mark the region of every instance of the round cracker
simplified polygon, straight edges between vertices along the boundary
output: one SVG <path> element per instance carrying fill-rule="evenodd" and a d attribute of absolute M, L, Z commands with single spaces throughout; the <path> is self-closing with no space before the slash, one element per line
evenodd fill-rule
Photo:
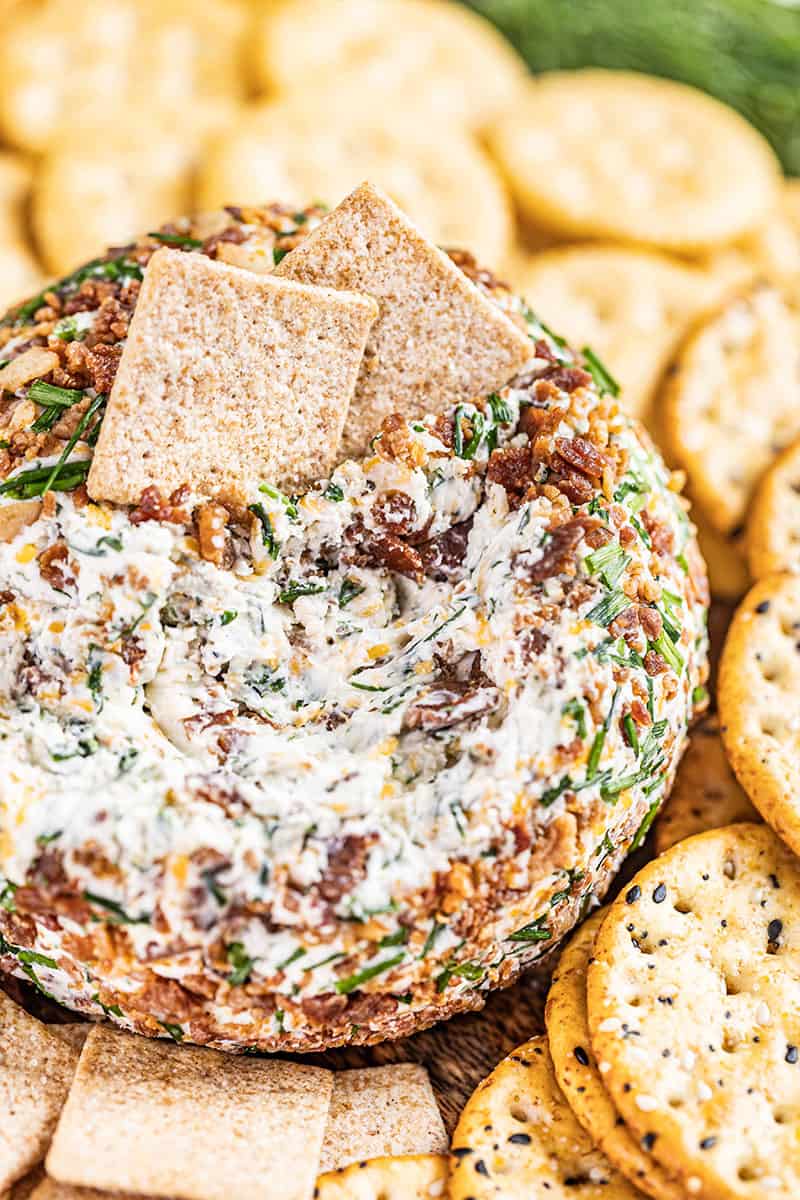
<path fill-rule="evenodd" d="M 0 240 L 0 309 L 4 309 L 37 291 L 45 281 L 40 267 L 27 248 L 21 241 L 6 242 Z"/>
<path fill-rule="evenodd" d="M 541 318 L 579 347 L 588 345 L 601 357 L 621 384 L 623 400 L 628 411 L 639 417 L 649 409 L 656 385 L 683 335 L 699 314 L 720 301 L 720 287 L 711 275 L 657 253 L 615 246 L 584 246 L 553 249 L 516 263 L 512 283 Z"/>
<path fill-rule="evenodd" d="M 588 974 L 587 999 L 592 1045 L 606 1085 L 622 1117 L 663 1164 L 680 1176 L 689 1195 L 716 1200 L 756 1200 L 768 1195 L 783 1200 L 800 1194 L 800 1157 L 797 1152 L 797 1115 L 800 1099 L 800 869 L 795 858 L 765 825 L 739 824 L 691 837 L 644 867 L 612 905 L 598 933 Z"/>
<path fill-rule="evenodd" d="M 241 98 L 245 87 L 240 57 L 248 17 L 236 0 L 203 0 L 201 20 L 196 0 L 84 0 L 77 6 L 66 0 L 50 0 L 44 5 L 20 5 L 8 20 L 0 23 L 0 129 L 9 143 L 37 153 L 59 146 L 62 137 L 79 128 L 85 135 L 97 125 L 98 107 L 110 127 L 115 117 L 124 123 L 134 111 L 154 129 L 164 128 L 165 123 L 192 122 L 197 102 L 215 97 Z"/>
<path fill-rule="evenodd" d="M 720 735 L 718 717 L 712 713 L 694 728 L 667 801 L 658 818 L 655 831 L 655 849 L 659 854 L 686 838 L 705 831 L 740 822 L 758 822 L 759 815 L 740 786 L 725 753 Z"/>
<path fill-rule="evenodd" d="M 800 855 L 800 644 L 800 578 L 788 574 L 769 576 L 755 585 L 744 599 L 731 622 L 720 665 L 718 700 L 721 733 L 727 754 L 740 783 L 760 813 L 784 841 Z"/>
<path fill-rule="evenodd" d="M 491 142 L 527 217 L 565 235 L 600 237 L 695 253 L 725 243 L 758 227 L 774 204 L 780 181 L 778 162 L 765 139 L 736 112 L 702 92 L 678 83 L 633 72 L 593 70 L 544 74 L 528 84 L 527 95 L 496 125 Z"/>
<path fill-rule="evenodd" d="M 551 1200 L 581 1197 L 587 1200 L 632 1200 L 641 1194 L 621 1175 L 614 1170 L 577 1121 L 557 1085 L 546 1038 L 539 1035 L 506 1057 L 474 1092 L 463 1111 L 453 1136 L 449 1194 L 452 1200 L 486 1200 L 490 1197 L 547 1197 Z"/>
<path fill-rule="evenodd" d="M 762 226 L 745 240 L 742 247 L 745 253 L 752 261 L 757 272 L 790 288 L 796 288 L 800 283 L 800 188 L 798 179 L 783 183 L 778 204 L 774 211 L 770 213 Z"/>
<path fill-rule="evenodd" d="M 422 123 L 434 115 L 450 123 L 479 128 L 511 104 L 528 71 L 507 41 L 487 20 L 454 3 L 434 3 L 424 0 L 328 0 L 284 0 L 272 6 L 257 26 L 253 54 L 256 79 L 266 93 L 282 95 L 301 94 L 305 102 L 324 114 L 327 98 L 345 86 L 363 104 L 388 112 L 414 105 Z"/>
<path fill-rule="evenodd" d="M 189 206 L 191 160 L 184 143 L 156 138 L 148 146 L 106 147 L 99 154 L 90 147 L 76 152 L 71 146 L 45 157 L 36 173 L 32 197 L 31 222 L 36 246 L 49 271 L 61 276 L 94 256 L 97 246 L 124 244 L 148 229 L 156 229 L 176 213 L 186 212 Z"/>
<path fill-rule="evenodd" d="M 592 1139 L 608 1157 L 612 1164 L 642 1191 L 655 1200 L 684 1200 L 684 1190 L 642 1146 L 623 1123 L 606 1089 L 591 1050 L 586 1001 L 586 979 L 596 934 L 607 910 L 599 909 L 581 925 L 563 950 L 549 990 L 545 1013 L 549 1047 L 558 1084 L 573 1112 Z"/>
<path fill-rule="evenodd" d="M 746 531 L 746 544 L 749 568 L 753 579 L 760 579 L 772 573 L 800 570 L 800 438 L 785 449 L 774 461 L 761 480 L 750 508 Z"/>
<path fill-rule="evenodd" d="M 383 189 L 439 245 L 468 249 L 489 267 L 503 261 L 511 241 L 513 223 L 509 197 L 491 161 L 470 137 L 455 129 L 441 135 L 436 129 L 412 127 L 405 118 L 373 121 L 362 100 L 361 110 L 338 120 L 336 111 L 323 114 L 295 104 L 269 104 L 252 109 L 246 121 L 216 140 L 206 159 L 198 181 L 200 208 L 211 209 L 227 203 L 264 203 L 276 199 L 302 207 L 317 199 L 333 207 L 366 179 Z"/>
<path fill-rule="evenodd" d="M 688 473 L 692 491 L 711 525 L 726 536 L 741 528 L 755 485 L 776 454 L 800 434 L 800 303 L 770 285 L 757 285 L 741 296 L 731 300 L 696 329 L 681 350 L 665 390 L 663 421 L 668 453 Z"/>
<path fill-rule="evenodd" d="M 314 1193 L 315 1200 L 433 1200 L 446 1194 L 448 1159 L 442 1155 L 412 1155 L 414 1156 L 382 1157 L 356 1163 L 318 1177 Z"/>

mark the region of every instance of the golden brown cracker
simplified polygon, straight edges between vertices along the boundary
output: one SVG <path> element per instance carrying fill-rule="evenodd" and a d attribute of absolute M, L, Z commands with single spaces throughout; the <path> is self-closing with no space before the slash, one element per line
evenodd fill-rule
<path fill-rule="evenodd" d="M 614 1170 L 578 1123 L 556 1083 L 546 1037 L 533 1038 L 506 1057 L 478 1087 L 466 1105 L 452 1138 L 450 1200 L 486 1200 L 490 1197 L 546 1197 L 561 1200 L 580 1195 L 591 1200 L 633 1200 L 640 1194 L 624 1177 Z"/>
<path fill-rule="evenodd" d="M 717 1200 L 756 1200 L 768 1195 L 787 1200 L 800 1190 L 795 1116 L 800 1100 L 800 874 L 797 860 L 766 825 L 738 824 L 688 838 L 645 866 L 612 904 L 598 932 L 588 973 L 587 1001 L 593 1051 L 615 1105 L 630 1128 L 650 1146 L 655 1157 L 681 1178 L 688 1195 Z"/>
<path fill-rule="evenodd" d="M 323 1174 L 317 1180 L 314 1196 L 316 1200 L 436 1200 L 447 1195 L 448 1159 L 446 1155 L 422 1155 L 380 1157 L 355 1163 L 350 1166 Z"/>

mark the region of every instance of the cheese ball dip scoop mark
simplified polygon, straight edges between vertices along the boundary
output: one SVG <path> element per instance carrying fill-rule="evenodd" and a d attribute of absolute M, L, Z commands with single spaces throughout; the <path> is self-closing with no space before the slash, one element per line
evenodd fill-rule
<path fill-rule="evenodd" d="M 1 403 L 15 424 L 1 462 L 0 511 L 36 502 L 7 525 L 0 553 L 0 963 L 74 1008 L 145 1034 L 228 1049 L 301 1050 L 402 1036 L 483 1000 L 556 945 L 648 830 L 670 785 L 706 675 L 706 579 L 683 504 L 651 443 L 617 405 L 614 382 L 594 355 L 579 356 L 465 255 L 440 256 L 376 190 L 364 187 L 328 218 L 270 206 L 180 222 L 93 262 L 7 315 L 0 329 L 3 357 L 21 363 L 33 330 L 50 353 L 45 378 L 26 368 Z M 291 421 L 281 396 L 262 396 L 271 441 L 249 449 L 244 475 L 235 442 L 251 395 L 237 371 L 257 372 L 250 345 L 241 360 L 224 342 L 264 305 L 302 301 L 315 321 L 341 320 L 335 361 L 354 384 L 355 437 L 365 436 L 357 338 L 376 348 L 401 345 L 399 327 L 434 284 L 452 335 L 409 346 L 393 366 L 398 380 L 422 373 L 429 413 L 383 408 L 362 457 L 341 460 L 333 403 L 327 436 L 313 443 L 312 383 L 323 398 L 333 365 L 308 366 L 308 345 L 281 321 L 270 353 L 287 378 L 287 355 L 310 380 Z M 343 293 L 307 276 L 331 264 L 329 219 L 340 241 L 393 238 L 399 266 L 394 294 L 379 294 L 361 257 L 359 285 Z M 288 268 L 307 240 L 296 282 L 258 277 L 216 261 L 231 246 L 273 253 Z M 204 344 L 222 375 L 232 422 L 185 388 L 182 365 L 208 370 Z M 158 419 L 182 421 L 188 442 L 156 441 L 142 415 L 163 395 Z M 310 478 L 305 486 L 265 477 L 257 456 Z M 472 359 L 460 330 L 480 327 L 491 350 Z M 203 295 L 201 345 L 194 340 L 190 288 Z M 144 489 L 125 503 L 103 498 L 105 490 L 133 484 Z M 219 459 L 196 447 L 203 436 L 226 446 Z M 113 475 L 118 438 L 131 465 Z M 150 269 L 166 280 L 162 295 L 147 285 Z M 445 357 L 454 359 L 449 386 L 442 384 Z M 140 478 L 154 464 L 164 479 Z M 137 378 L 149 384 L 135 405 Z"/>

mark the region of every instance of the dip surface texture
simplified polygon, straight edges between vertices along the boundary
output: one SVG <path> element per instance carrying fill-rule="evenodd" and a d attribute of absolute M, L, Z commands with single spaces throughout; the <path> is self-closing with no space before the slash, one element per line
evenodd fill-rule
<path fill-rule="evenodd" d="M 683 503 L 646 435 L 621 412 L 599 364 L 580 361 L 488 276 L 474 278 L 530 327 L 530 368 L 502 392 L 421 421 L 388 418 L 365 460 L 340 463 L 329 479 L 296 498 L 254 479 L 248 505 L 229 506 L 149 489 L 135 508 L 91 503 L 82 484 L 91 451 L 91 423 L 75 441 L 64 488 L 39 498 L 32 473 L 56 466 L 69 434 L 29 393 L 27 379 L 0 406 L 2 429 L 0 580 L 0 965 L 29 978 L 66 1005 L 145 1033 L 233 1049 L 304 1050 L 403 1035 L 482 1001 L 556 943 L 607 885 L 628 850 L 642 839 L 672 781 L 706 677 L 706 580 Z M 131 271 L 96 302 L 96 275 L 7 321 L 0 361 L 54 346 L 61 366 L 118 351 L 127 317 L 104 343 L 92 336 L 114 305 L 132 310 Z M 234 209 L 218 246 L 272 245 L 255 215 Z M 103 393 L 88 368 L 73 424 Z M 156 243 L 126 249 L 123 261 L 142 264 Z M 200 243 L 183 224 L 161 236 Z"/>

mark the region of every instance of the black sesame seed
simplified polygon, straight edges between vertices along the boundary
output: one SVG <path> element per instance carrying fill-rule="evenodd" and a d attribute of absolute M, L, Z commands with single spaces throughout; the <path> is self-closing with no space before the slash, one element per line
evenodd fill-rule
<path fill-rule="evenodd" d="M 625 896 L 626 901 L 628 904 L 632 904 L 638 901 L 641 896 L 641 887 L 638 885 L 633 885 L 627 892 Z"/>
<path fill-rule="evenodd" d="M 473 1149 L 469 1147 L 456 1147 L 458 1148 L 453 1148 L 452 1153 L 454 1157 L 461 1158 L 465 1157 L 474 1153 Z"/>
<path fill-rule="evenodd" d="M 644 1135 L 641 1140 L 641 1144 L 643 1149 L 648 1152 L 652 1151 L 657 1135 L 651 1132 Z"/>
<path fill-rule="evenodd" d="M 510 1144 L 527 1145 L 531 1143 L 531 1137 L 526 1133 L 516 1133 L 509 1136 L 508 1140 Z"/>
<path fill-rule="evenodd" d="M 662 882 L 655 887 L 652 896 L 653 901 L 658 904 L 662 903 L 666 898 L 667 892 L 666 885 Z"/>
<path fill-rule="evenodd" d="M 785 1061 L 790 1064 L 797 1064 L 799 1056 L 798 1047 L 791 1044 L 787 1044 L 787 1048 L 785 1056 Z"/>
<path fill-rule="evenodd" d="M 774 873 L 770 873 L 769 876 L 770 881 L 774 889 L 780 889 L 780 883 L 777 877 Z"/>
<path fill-rule="evenodd" d="M 632 1084 L 626 1082 L 626 1083 L 623 1084 L 623 1092 L 628 1093 L 632 1090 Z"/>
<path fill-rule="evenodd" d="M 755 609 L 755 613 L 762 615 L 769 611 L 770 606 L 770 602 L 768 600 L 764 600 L 757 605 Z"/>
<path fill-rule="evenodd" d="M 488 1169 L 482 1159 L 478 1159 L 474 1165 L 474 1170 L 479 1174 L 488 1177 L 489 1173 Z"/>
<path fill-rule="evenodd" d="M 585 1049 L 581 1046 L 576 1046 L 573 1052 L 576 1059 L 581 1066 L 588 1067 L 590 1064 L 590 1059 Z"/>
<path fill-rule="evenodd" d="M 781 935 L 783 927 L 782 921 L 778 919 L 774 919 L 769 922 L 767 931 L 769 940 L 771 942 L 777 942 Z"/>
<path fill-rule="evenodd" d="M 701 1150 L 707 1150 L 711 1149 L 716 1145 L 717 1139 L 715 1136 L 710 1136 L 700 1140 L 699 1146 Z"/>

